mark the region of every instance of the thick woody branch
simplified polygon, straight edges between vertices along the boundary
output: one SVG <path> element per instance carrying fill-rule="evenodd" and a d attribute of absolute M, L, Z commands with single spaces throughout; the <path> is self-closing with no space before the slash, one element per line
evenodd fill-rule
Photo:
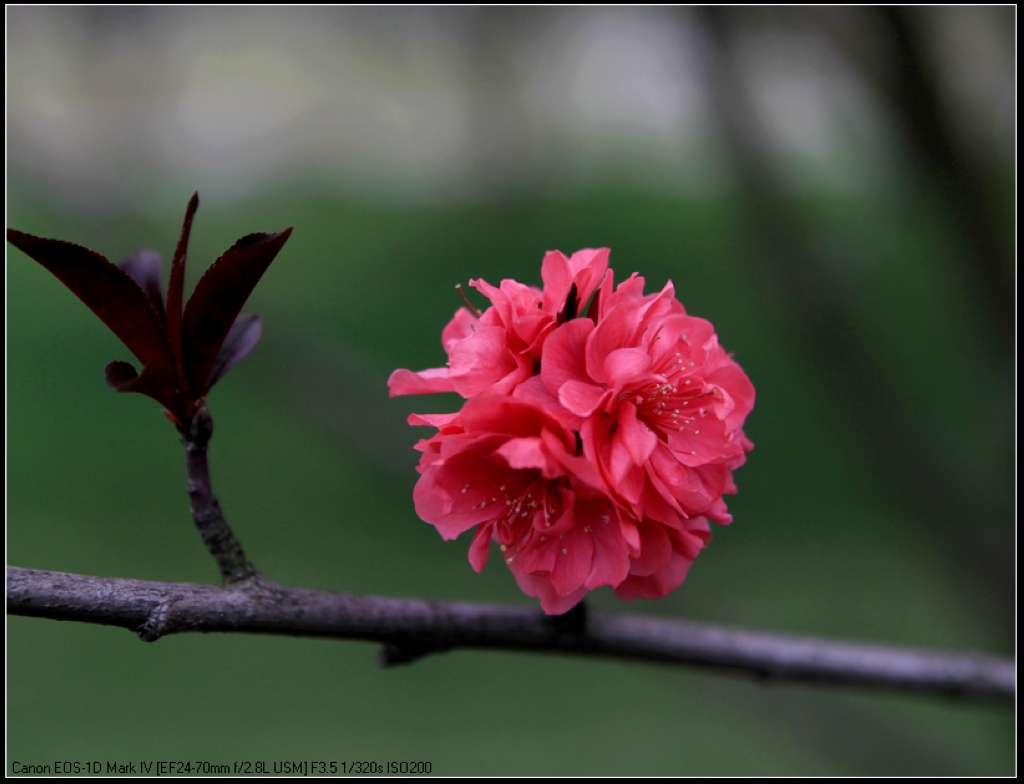
<path fill-rule="evenodd" d="M 937 696 L 1012 703 L 1015 698 L 1015 666 L 1011 660 L 973 653 L 949 653 L 764 633 L 693 622 L 594 612 L 580 608 L 560 617 L 548 617 L 533 609 L 338 594 L 283 586 L 257 576 L 224 587 L 85 576 L 7 566 L 7 613 L 118 626 L 131 630 L 148 642 L 178 632 L 243 632 L 365 640 L 383 643 L 382 664 L 406 663 L 428 654 L 464 648 L 549 652 L 700 666 L 775 682 L 854 686 Z"/>

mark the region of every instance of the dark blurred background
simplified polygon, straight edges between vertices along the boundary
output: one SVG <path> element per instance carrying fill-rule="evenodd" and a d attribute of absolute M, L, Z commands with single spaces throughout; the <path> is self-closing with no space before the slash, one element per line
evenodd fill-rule
<path fill-rule="evenodd" d="M 389 371 L 442 365 L 440 331 L 460 303 L 452 285 L 476 277 L 537 283 L 544 250 L 608 246 L 619 278 L 638 270 L 654 291 L 671 279 L 689 312 L 710 319 L 758 389 L 747 432 L 757 447 L 738 474 L 733 526 L 719 529 L 680 590 L 660 602 L 623 605 L 606 589 L 591 595 L 595 607 L 805 634 L 1015 655 L 1015 8 L 781 9 L 265 9 L 8 7 L 7 225 L 84 244 L 116 260 L 143 246 L 171 254 L 190 193 L 202 195 L 190 253 L 191 281 L 241 234 L 296 228 L 246 309 L 264 316 L 264 343 L 210 395 L 217 431 L 211 455 L 216 490 L 251 559 L 272 579 L 329 590 L 530 605 L 497 560 L 479 577 L 465 562 L 469 542 L 446 543 L 413 513 L 417 431 L 404 425 L 407 413 L 452 410 L 445 398 L 387 398 Z M 770 687 L 685 669 L 541 656 L 461 652 L 381 671 L 372 644 L 233 636 L 176 636 L 147 646 L 122 630 L 14 617 L 7 622 L 7 757 L 26 765 L 66 760 L 137 761 L 427 760 L 442 774 L 1000 775 L 1014 772 L 1013 712 L 1004 708 L 824 689 Z M 104 363 L 131 357 L 108 331 L 42 268 L 11 249 L 7 269 L 7 562 L 28 567 L 159 580 L 215 582 L 217 574 L 189 519 L 181 447 L 152 399 L 112 393 L 101 380 Z"/>

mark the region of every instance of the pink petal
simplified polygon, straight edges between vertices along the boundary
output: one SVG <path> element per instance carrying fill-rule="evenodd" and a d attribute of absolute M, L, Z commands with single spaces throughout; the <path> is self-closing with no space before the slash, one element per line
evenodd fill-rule
<path fill-rule="evenodd" d="M 552 460 L 541 438 L 537 437 L 511 438 L 496 450 L 497 454 L 504 458 L 511 469 L 540 469 L 546 475 L 551 472 L 552 466 L 558 467 L 556 463 Z"/>
<path fill-rule="evenodd" d="M 544 284 L 543 309 L 549 313 L 557 313 L 565 304 L 568 294 L 573 282 L 573 276 L 570 270 L 568 259 L 560 251 L 549 251 L 542 260 L 541 275 Z"/>
<path fill-rule="evenodd" d="M 391 375 L 388 381 L 389 392 L 391 397 L 416 394 L 430 394 L 444 392 L 455 392 L 455 387 L 449 377 L 448 368 L 436 368 L 418 372 L 413 372 L 406 369 L 395 370 Z"/>
<path fill-rule="evenodd" d="M 586 596 L 587 589 L 583 587 L 566 596 L 560 596 L 554 588 L 548 577 L 525 573 L 513 572 L 520 589 L 527 595 L 541 600 L 541 609 L 548 615 L 561 615 L 573 608 Z"/>
<path fill-rule="evenodd" d="M 573 526 L 569 532 L 560 535 L 556 541 L 556 556 L 554 568 L 551 573 L 552 584 L 559 596 L 565 596 L 579 589 L 590 574 L 593 561 L 594 545 L 592 533 L 583 529 L 588 525 L 574 515 Z"/>
<path fill-rule="evenodd" d="M 679 587 L 685 578 L 693 561 L 679 554 L 674 553 L 668 563 L 655 573 L 647 576 L 641 576 L 632 574 L 621 584 L 615 588 L 616 595 L 627 601 L 631 601 L 637 598 L 652 599 L 661 598 Z"/>
<path fill-rule="evenodd" d="M 518 364 L 508 348 L 504 330 L 497 327 L 481 327 L 472 335 L 454 345 L 449 354 L 450 366 L 450 377 L 456 391 L 464 397 L 471 397 L 484 391 L 518 369 Z"/>
<path fill-rule="evenodd" d="M 658 438 L 645 423 L 638 419 L 636 407 L 632 403 L 624 402 L 619 407 L 618 426 L 614 438 L 624 446 L 634 464 L 641 467 L 648 459 L 659 442 Z"/>
<path fill-rule="evenodd" d="M 476 525 L 493 521 L 500 512 L 500 494 L 497 489 L 508 474 L 508 469 L 495 458 L 488 459 L 485 451 L 466 450 L 448 459 L 439 460 L 427 468 L 414 488 L 414 498 L 417 514 L 425 521 L 434 525 L 444 539 L 454 539 Z"/>
<path fill-rule="evenodd" d="M 617 586 L 627 577 L 629 569 L 629 548 L 610 504 L 602 501 L 595 501 L 587 504 L 581 502 L 577 507 L 581 521 L 586 520 L 584 530 L 593 540 L 593 555 L 590 573 L 586 578 L 585 585 L 589 590 L 604 585 Z"/>
<path fill-rule="evenodd" d="M 477 526 L 469 551 L 469 561 L 473 569 L 478 573 L 482 571 L 488 559 L 492 526 L 486 524 L 482 524 Z"/>
<path fill-rule="evenodd" d="M 560 432 L 565 443 L 570 443 L 573 439 L 545 410 L 528 402 L 504 395 L 485 395 L 468 400 L 463 407 L 460 416 L 467 431 L 475 433 L 497 434 L 502 436 L 523 437 L 537 436 L 546 429 Z"/>
<path fill-rule="evenodd" d="M 459 414 L 454 414 L 411 414 L 407 421 L 409 425 L 416 426 L 428 426 L 440 429 L 444 428 L 458 420 Z"/>
<path fill-rule="evenodd" d="M 581 308 L 594 293 L 604 277 L 608 268 L 611 249 L 605 248 L 585 249 L 576 252 L 569 258 L 568 263 L 578 290 L 579 301 Z"/>
<path fill-rule="evenodd" d="M 571 380 L 564 383 L 558 390 L 558 402 L 573 414 L 582 417 L 589 417 L 601 406 L 608 391 L 601 387 L 579 381 Z"/>
<path fill-rule="evenodd" d="M 725 357 L 721 366 L 715 369 L 707 379 L 709 383 L 727 392 L 733 404 L 725 419 L 726 428 L 731 431 L 738 429 L 742 426 L 746 417 L 753 408 L 755 397 L 755 390 L 749 378 L 739 366 L 731 358 Z"/>
<path fill-rule="evenodd" d="M 621 535 L 632 553 L 638 553 L 641 545 L 641 537 L 635 520 L 629 520 L 621 517 L 619 523 Z"/>
<path fill-rule="evenodd" d="M 652 363 L 651 359 L 647 352 L 641 349 L 631 348 L 622 348 L 611 352 L 605 357 L 603 371 L 608 387 L 616 392 L 631 388 L 635 388 L 649 375 Z"/>
<path fill-rule="evenodd" d="M 557 539 L 543 533 L 534 533 L 531 537 L 529 542 L 518 554 L 511 556 L 513 560 L 507 563 L 514 573 L 548 575 L 554 568 L 557 550 Z"/>
<path fill-rule="evenodd" d="M 583 422 L 581 417 L 567 410 L 547 388 L 539 375 L 534 375 L 516 386 L 512 393 L 515 399 L 534 404 L 558 420 L 562 425 L 570 430 L 578 430 Z"/>
<path fill-rule="evenodd" d="M 465 307 L 458 309 L 452 319 L 442 332 L 442 344 L 446 352 L 450 352 L 454 345 L 470 336 L 479 328 L 480 320 Z"/>
<path fill-rule="evenodd" d="M 586 345 L 588 337 L 594 330 L 594 323 L 588 319 L 575 319 L 560 326 L 551 333 L 545 342 L 541 366 L 541 376 L 545 385 L 553 395 L 558 395 L 561 388 L 566 382 L 573 381 L 589 384 L 595 383 L 588 374 L 586 366 Z"/>
<path fill-rule="evenodd" d="M 667 430 L 667 444 L 674 458 L 685 466 L 698 466 L 716 462 L 724 462 L 743 455 L 742 447 L 727 435 L 724 423 L 713 416 L 707 416 L 682 423 L 677 430 Z"/>
<path fill-rule="evenodd" d="M 641 538 L 640 553 L 632 559 L 630 566 L 630 575 L 648 576 L 663 568 L 669 561 L 672 556 L 673 550 L 671 541 L 665 527 L 659 524 L 645 521 L 638 528 Z"/>

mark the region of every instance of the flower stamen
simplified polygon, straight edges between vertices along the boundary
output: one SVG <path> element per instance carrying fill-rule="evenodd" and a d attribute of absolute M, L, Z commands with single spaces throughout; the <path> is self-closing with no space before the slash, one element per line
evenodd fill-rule
<path fill-rule="evenodd" d="M 461 284 L 457 284 L 455 287 L 457 291 L 462 299 L 477 318 L 482 317 L 482 312 L 474 305 L 470 302 L 465 293 Z"/>

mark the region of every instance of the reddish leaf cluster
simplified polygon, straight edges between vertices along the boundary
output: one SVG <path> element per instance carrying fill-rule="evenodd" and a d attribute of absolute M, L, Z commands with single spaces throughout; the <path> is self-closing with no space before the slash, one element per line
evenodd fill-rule
<path fill-rule="evenodd" d="M 238 316 L 246 300 L 289 236 L 292 228 L 274 234 L 254 233 L 241 238 L 212 265 L 201 278 L 187 304 L 182 304 L 188 241 L 199 198 L 195 193 L 189 201 L 182 231 L 173 256 L 166 298 L 161 289 L 161 262 L 157 252 L 144 250 L 132 254 L 118 266 L 85 247 L 58 240 L 41 238 L 8 228 L 6 239 L 56 276 L 112 330 L 143 366 L 140 373 L 129 362 L 115 361 L 106 366 L 106 381 L 115 390 L 142 393 L 160 402 L 179 429 L 186 428 L 212 386 L 255 347 L 261 336 L 261 324 L 257 315 Z"/>
<path fill-rule="evenodd" d="M 467 400 L 458 414 L 412 415 L 410 424 L 436 426 L 438 434 L 417 444 L 422 455 L 414 498 L 418 514 L 449 540 L 474 528 L 469 558 L 477 572 L 485 565 L 491 541 L 496 541 L 521 588 L 552 615 L 574 607 L 588 591 L 607 584 L 624 599 L 661 597 L 678 587 L 710 535 L 709 520 L 724 524 L 732 521 L 722 495 L 736 492 L 732 474 L 752 447 L 741 428 L 754 403 L 754 389 L 745 373 L 719 345 L 711 323 L 687 314 L 669 282 L 660 293 L 643 294 L 644 279 L 634 275 L 615 287 L 607 249 L 580 251 L 568 258 L 559 252 L 547 253 L 542 266 L 543 290 L 505 279 L 498 288 L 478 279 L 470 283 L 493 303 L 485 312 L 461 308 L 441 334 L 448 366 L 419 372 L 396 370 L 388 381 L 392 395 L 455 392 Z"/>

